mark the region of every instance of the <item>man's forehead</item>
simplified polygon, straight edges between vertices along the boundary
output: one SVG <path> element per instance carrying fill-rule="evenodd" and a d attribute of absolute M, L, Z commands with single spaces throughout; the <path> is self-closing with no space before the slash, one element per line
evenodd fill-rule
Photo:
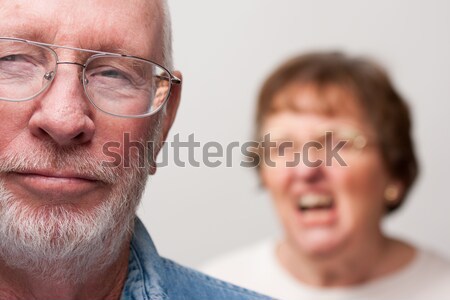
<path fill-rule="evenodd" d="M 49 0 L 45 1 L 35 0 L 28 0 L 24 1 L 1 1 L 0 12 L 0 35 L 18 37 L 49 43 L 59 44 L 103 51 L 118 52 L 140 56 L 152 59 L 156 59 L 151 46 L 160 41 L 161 27 L 161 15 L 157 1 L 141 0 L 122 1 L 118 0 L 101 0 L 97 1 L 83 0 Z"/>

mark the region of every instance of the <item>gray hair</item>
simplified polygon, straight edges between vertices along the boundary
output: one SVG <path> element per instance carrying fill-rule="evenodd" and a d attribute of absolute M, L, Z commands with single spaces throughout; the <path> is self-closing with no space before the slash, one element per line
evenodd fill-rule
<path fill-rule="evenodd" d="M 162 58 L 163 65 L 170 71 L 173 71 L 174 65 L 173 67 L 172 46 L 172 39 L 171 18 L 169 8 L 167 0 L 160 0 L 160 8 L 162 19 Z"/>

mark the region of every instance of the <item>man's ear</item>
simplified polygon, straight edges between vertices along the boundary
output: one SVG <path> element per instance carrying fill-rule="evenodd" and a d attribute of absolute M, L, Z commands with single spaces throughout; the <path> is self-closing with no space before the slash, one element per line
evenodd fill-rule
<path fill-rule="evenodd" d="M 181 80 L 180 84 L 172 84 L 172 85 L 169 97 L 165 105 L 163 115 L 161 120 L 162 124 L 161 128 L 162 132 L 161 139 L 151 153 L 150 162 L 149 174 L 153 175 L 156 171 L 156 158 L 159 152 L 163 146 L 166 140 L 171 127 L 175 119 L 178 107 L 180 102 L 182 86 L 182 75 L 179 71 L 174 71 L 172 74 Z"/>
<path fill-rule="evenodd" d="M 173 84 L 171 89 L 169 98 L 167 101 L 165 109 L 165 116 L 163 117 L 163 121 L 162 128 L 163 132 L 162 141 L 165 141 L 168 135 L 170 128 L 171 128 L 176 116 L 177 110 L 179 106 L 181 95 L 182 83 L 177 84 Z M 182 74 L 178 71 L 173 71 L 173 75 L 180 79 L 182 81 Z"/>

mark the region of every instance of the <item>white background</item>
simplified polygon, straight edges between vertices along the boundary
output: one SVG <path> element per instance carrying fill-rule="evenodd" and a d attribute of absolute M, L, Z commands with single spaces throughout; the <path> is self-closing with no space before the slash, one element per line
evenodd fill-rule
<path fill-rule="evenodd" d="M 173 23 L 175 67 L 183 72 L 184 82 L 182 101 L 169 141 L 179 132 L 181 141 L 193 132 L 197 141 L 204 143 L 214 140 L 225 145 L 232 141 L 244 142 L 251 137 L 255 97 L 261 82 L 274 67 L 287 58 L 306 50 L 340 50 L 353 54 L 365 54 L 373 57 L 386 66 L 398 88 L 409 101 L 414 119 L 414 135 L 421 166 L 421 175 L 405 207 L 385 222 L 386 231 L 435 250 L 450 258 L 450 203 L 449 190 L 450 144 L 449 140 L 450 120 L 447 116 L 450 112 L 450 1 L 379 0 L 375 1 L 351 0 L 338 1 L 250 0 L 213 1 L 209 0 L 169 0 Z M 195 266 L 216 255 L 277 233 L 279 228 L 271 207 L 270 198 L 259 188 L 255 170 L 238 167 L 239 153 L 234 151 L 233 168 L 177 167 L 171 162 L 168 167 L 160 168 L 155 176 L 151 177 L 139 213 L 150 232 L 161 254 L 187 265 Z M 196 158 L 201 159 L 201 149 L 196 149 Z"/>

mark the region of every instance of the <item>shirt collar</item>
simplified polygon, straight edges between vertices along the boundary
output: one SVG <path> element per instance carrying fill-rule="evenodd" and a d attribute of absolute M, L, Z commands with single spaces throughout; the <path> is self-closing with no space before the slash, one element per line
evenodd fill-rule
<path fill-rule="evenodd" d="M 134 227 L 133 237 L 130 246 L 130 252 L 127 278 L 124 287 L 122 294 L 121 299 L 134 300 L 162 300 L 167 298 L 167 296 L 163 289 L 163 284 L 160 275 L 163 271 L 161 263 L 161 258 L 158 253 L 151 238 L 140 219 L 136 217 Z"/>

